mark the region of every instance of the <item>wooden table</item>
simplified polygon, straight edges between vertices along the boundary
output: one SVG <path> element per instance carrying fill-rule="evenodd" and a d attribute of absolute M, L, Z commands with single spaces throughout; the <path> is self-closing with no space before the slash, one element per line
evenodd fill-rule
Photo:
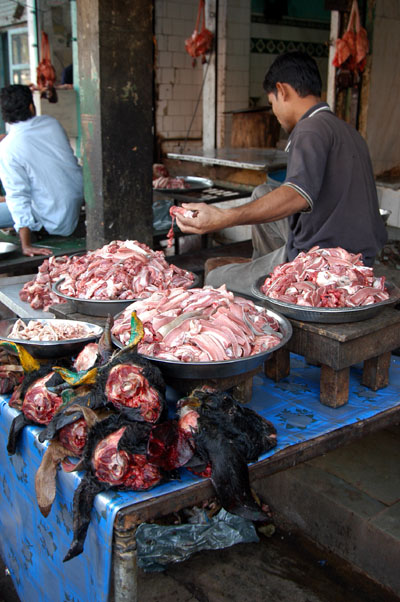
<path fill-rule="evenodd" d="M 364 321 L 341 324 L 325 324 L 301 321 L 290 319 L 293 329 L 293 334 L 286 346 L 274 353 L 266 363 L 265 370 L 266 375 L 278 382 L 290 373 L 290 351 L 303 356 L 311 363 L 321 365 L 320 390 L 320 401 L 325 405 L 336 408 L 348 402 L 350 366 L 364 361 L 362 384 L 375 391 L 388 385 L 391 351 L 400 346 L 400 312 L 390 306 L 374 317 Z"/>

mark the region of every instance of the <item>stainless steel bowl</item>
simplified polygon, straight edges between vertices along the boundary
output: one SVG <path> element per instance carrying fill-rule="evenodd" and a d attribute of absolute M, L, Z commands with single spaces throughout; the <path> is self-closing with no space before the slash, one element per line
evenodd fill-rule
<path fill-rule="evenodd" d="M 389 218 L 392 212 L 391 210 L 380 208 L 379 211 L 382 218 L 385 224 L 387 224 Z"/>
<path fill-rule="evenodd" d="M 13 243 L 9 242 L 0 242 L 0 256 L 8 255 L 9 254 L 14 252 L 19 249 L 19 246 Z"/>
<path fill-rule="evenodd" d="M 278 345 L 268 350 L 252 356 L 222 361 L 196 362 L 187 362 L 162 359 L 142 354 L 141 355 L 159 367 L 165 378 L 186 379 L 210 379 L 231 377 L 247 373 L 257 368 L 264 363 L 271 353 L 284 346 L 292 336 L 292 327 L 289 321 L 280 314 L 263 307 L 257 306 L 261 309 L 264 309 L 268 315 L 276 319 L 279 323 L 280 330 L 282 337 Z M 116 347 L 123 348 L 122 343 L 113 336 L 112 339 Z M 119 317 L 115 315 L 115 320 Z"/>
<path fill-rule="evenodd" d="M 52 289 L 57 295 L 70 302 L 74 308 L 76 312 L 85 315 L 101 317 L 107 317 L 109 314 L 113 316 L 121 311 L 130 304 L 134 302 L 137 299 L 119 300 L 120 299 L 112 300 L 84 299 L 69 296 L 59 291 L 59 287 L 64 279 L 62 278 L 52 285 Z"/>
<path fill-rule="evenodd" d="M 210 179 L 201 177 L 189 176 L 172 176 L 175 178 L 179 178 L 183 180 L 188 187 L 182 188 L 178 188 L 174 189 L 168 188 L 153 188 L 153 192 L 169 193 L 173 194 L 180 193 L 184 194 L 193 191 L 200 191 L 213 186 L 213 181 Z"/>
<path fill-rule="evenodd" d="M 380 313 L 383 309 L 400 301 L 400 289 L 390 282 L 386 281 L 386 286 L 390 296 L 388 300 L 370 305 L 348 308 L 328 308 L 306 307 L 269 298 L 260 290 L 265 281 L 266 275 L 256 281 L 252 288 L 252 294 L 259 299 L 263 301 L 266 306 L 292 319 L 308 322 L 327 323 L 346 323 L 359 321 L 371 318 Z"/>
<path fill-rule="evenodd" d="M 29 341 L 21 339 L 12 338 L 8 336 L 18 318 L 0 320 L 0 340 L 16 343 L 24 347 L 31 355 L 37 359 L 54 359 L 63 357 L 74 356 L 87 344 L 98 340 L 103 332 L 103 328 L 97 325 L 87 322 L 66 320 L 50 319 L 20 318 L 26 324 L 31 321 L 45 323 L 49 322 L 54 323 L 69 323 L 81 325 L 87 328 L 90 332 L 89 336 L 78 339 L 70 339 L 59 341 Z"/>
<path fill-rule="evenodd" d="M 118 299 L 112 300 L 86 299 L 78 298 L 69 296 L 59 291 L 59 286 L 65 278 L 62 278 L 52 285 L 52 290 L 59 296 L 72 303 L 73 306 L 77 313 L 90 316 L 105 317 L 109 315 L 114 316 L 124 310 L 129 305 L 139 299 L 130 299 L 122 300 Z M 199 284 L 199 277 L 194 273 L 194 280 L 189 288 L 193 288 Z"/>

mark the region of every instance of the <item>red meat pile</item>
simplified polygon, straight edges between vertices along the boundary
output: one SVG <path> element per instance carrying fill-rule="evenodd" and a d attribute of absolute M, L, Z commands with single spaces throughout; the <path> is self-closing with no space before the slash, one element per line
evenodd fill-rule
<path fill-rule="evenodd" d="M 138 351 L 143 354 L 165 359 L 187 361 L 219 361 L 250 356 L 275 347 L 280 341 L 279 323 L 262 308 L 256 307 L 252 301 L 235 296 L 223 286 L 216 290 L 210 287 L 187 289 L 180 288 L 156 292 L 148 298 L 132 303 L 115 322 L 112 331 L 113 335 L 125 345 L 129 342 L 131 313 L 134 309 L 144 326 L 145 335 L 138 347 Z"/>
<path fill-rule="evenodd" d="M 352 254 L 341 248 L 324 248 L 314 247 L 308 253 L 301 252 L 293 261 L 277 266 L 259 289 L 268 297 L 285 302 L 302 306 L 331 308 L 340 307 L 351 307 L 367 305 L 387 300 L 390 296 L 385 287 L 385 277 L 375 277 L 372 268 L 365 266 L 361 260 L 361 254 Z"/>
<path fill-rule="evenodd" d="M 21 300 L 29 303 L 35 309 L 46 309 L 52 304 L 64 302 L 62 298 L 53 293 L 50 286 L 61 278 L 65 279 L 58 289 L 65 295 L 77 298 L 105 300 L 114 299 L 131 299 L 147 297 L 159 289 L 163 290 L 172 287 L 188 287 L 193 283 L 194 275 L 167 262 L 162 251 L 154 251 L 141 242 L 129 241 L 114 241 L 97 250 L 78 256 L 51 257 L 43 262 L 35 279 L 25 284 L 20 293 Z"/>

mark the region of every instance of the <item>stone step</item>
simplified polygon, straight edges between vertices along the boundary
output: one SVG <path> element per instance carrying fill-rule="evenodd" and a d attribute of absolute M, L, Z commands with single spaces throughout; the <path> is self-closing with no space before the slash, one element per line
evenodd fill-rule
<path fill-rule="evenodd" d="M 270 506 L 275 515 L 277 523 L 304 534 L 319 545 L 347 561 L 364 574 L 398 596 L 400 591 L 400 574 L 398 567 L 400 552 L 400 424 L 365 437 L 359 441 L 293 468 L 274 475 L 257 485 L 257 491 Z"/>

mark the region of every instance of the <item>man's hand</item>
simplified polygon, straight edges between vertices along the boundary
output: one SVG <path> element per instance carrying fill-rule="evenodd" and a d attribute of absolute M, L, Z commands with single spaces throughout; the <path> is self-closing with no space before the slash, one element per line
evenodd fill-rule
<path fill-rule="evenodd" d="M 44 255 L 49 256 L 47 255 L 52 255 L 52 251 L 50 249 L 37 247 L 32 246 L 31 241 L 31 233 L 28 227 L 22 227 L 19 231 L 20 240 L 21 240 L 22 253 L 27 256 Z"/>
<path fill-rule="evenodd" d="M 193 215 L 195 216 L 185 217 L 181 214 L 176 214 L 176 222 L 179 228 L 185 233 L 202 234 L 219 230 L 226 227 L 227 210 L 223 210 L 205 203 L 183 203 L 182 208 L 197 212 Z"/>
<path fill-rule="evenodd" d="M 34 247 L 29 245 L 29 246 L 22 247 L 22 253 L 26 256 L 44 255 L 48 256 L 53 254 L 51 250 L 46 248 Z"/>

